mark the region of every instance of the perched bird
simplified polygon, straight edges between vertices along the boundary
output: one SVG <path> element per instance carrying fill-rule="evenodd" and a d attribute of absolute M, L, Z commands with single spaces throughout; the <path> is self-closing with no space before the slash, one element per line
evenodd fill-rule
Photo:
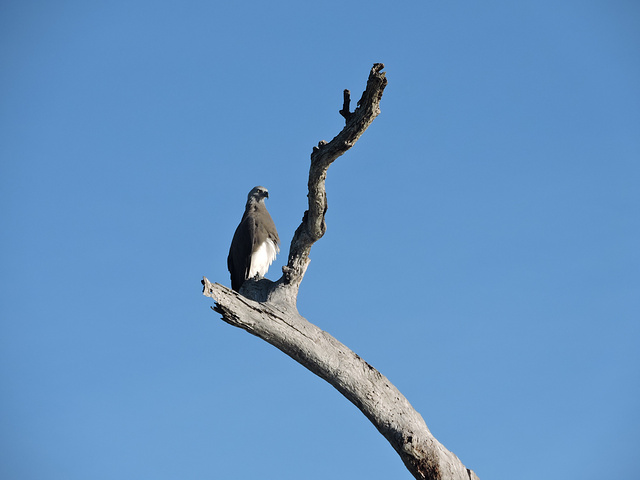
<path fill-rule="evenodd" d="M 232 290 L 239 291 L 245 280 L 256 277 L 263 278 L 279 251 L 279 237 L 274 223 L 265 206 L 264 199 L 269 197 L 266 187 L 256 186 L 249 192 L 245 209 L 242 219 L 233 236 L 227 261 L 228 267 L 231 277 Z"/>

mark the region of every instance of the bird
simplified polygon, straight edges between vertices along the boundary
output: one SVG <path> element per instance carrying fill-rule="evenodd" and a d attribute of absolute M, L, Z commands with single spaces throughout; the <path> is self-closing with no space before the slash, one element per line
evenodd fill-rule
<path fill-rule="evenodd" d="M 231 283 L 233 291 L 239 291 L 245 281 L 254 277 L 263 278 L 280 249 L 280 240 L 274 223 L 265 205 L 264 200 L 269 197 L 268 189 L 261 186 L 256 186 L 249 192 L 243 216 L 233 236 L 228 256 L 227 263 L 231 278 Z"/>

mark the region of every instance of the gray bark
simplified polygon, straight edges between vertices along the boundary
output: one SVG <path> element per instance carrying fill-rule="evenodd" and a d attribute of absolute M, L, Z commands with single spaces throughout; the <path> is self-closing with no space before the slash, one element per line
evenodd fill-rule
<path fill-rule="evenodd" d="M 343 110 L 339 111 L 347 123 L 342 131 L 329 143 L 322 141 L 312 150 L 308 189 L 309 207 L 291 242 L 288 261 L 279 280 L 274 283 L 266 279 L 246 281 L 238 293 L 222 285 L 203 279 L 203 294 L 215 300 L 214 310 L 222 315 L 223 320 L 268 342 L 335 387 L 364 414 L 390 443 L 399 455 L 407 468 L 416 479 L 435 480 L 473 480 L 478 478 L 473 471 L 467 469 L 457 457 L 434 438 L 421 416 L 401 393 L 383 375 L 343 344 L 302 317 L 296 307 L 298 289 L 308 266 L 311 246 L 324 235 L 326 230 L 325 217 L 327 206 L 325 182 L 328 167 L 355 143 L 380 112 L 379 104 L 387 82 L 382 64 L 374 64 L 369 76 L 366 88 L 354 112 L 349 112 L 350 94 L 345 89 Z"/>

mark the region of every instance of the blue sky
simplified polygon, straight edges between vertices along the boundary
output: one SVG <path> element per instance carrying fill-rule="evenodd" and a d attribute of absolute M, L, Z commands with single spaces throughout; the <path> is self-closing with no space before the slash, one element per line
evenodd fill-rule
<path fill-rule="evenodd" d="M 320 139 L 330 140 L 341 128 L 342 89 L 349 88 L 357 100 L 373 62 L 384 62 L 389 82 L 378 118 L 356 145 L 328 170 L 328 234 L 315 245 L 298 300 L 300 313 L 353 349 L 390 379 L 419 411 L 436 437 L 483 479 L 630 478 L 637 471 L 640 383 L 640 7 L 633 1 L 589 2 L 366 2 L 336 2 L 53 2 L 5 1 L 0 7 L 0 206 L 2 211 L 0 286 L 0 477 L 15 480 L 190 479 L 411 478 L 397 455 L 360 412 L 332 388 L 269 345 L 220 321 L 201 292 L 201 276 L 229 285 L 225 256 L 249 189 L 260 184 L 270 188 L 268 207 L 283 239 L 283 251 L 267 276 L 276 280 L 305 207 L 309 154 Z"/>

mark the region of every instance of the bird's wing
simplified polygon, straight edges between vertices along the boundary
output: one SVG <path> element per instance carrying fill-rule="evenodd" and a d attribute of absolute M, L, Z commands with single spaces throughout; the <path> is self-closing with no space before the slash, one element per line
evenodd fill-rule
<path fill-rule="evenodd" d="M 255 221 L 250 215 L 245 215 L 235 231 L 232 241 L 227 261 L 229 270 L 231 277 L 232 288 L 237 291 L 246 279 L 249 271 L 251 260 L 251 256 L 254 246 L 256 226 Z"/>
<path fill-rule="evenodd" d="M 254 250 L 268 238 L 273 241 L 278 252 L 280 242 L 277 230 L 272 218 L 264 205 L 255 212 L 259 215 L 257 225 Z"/>

